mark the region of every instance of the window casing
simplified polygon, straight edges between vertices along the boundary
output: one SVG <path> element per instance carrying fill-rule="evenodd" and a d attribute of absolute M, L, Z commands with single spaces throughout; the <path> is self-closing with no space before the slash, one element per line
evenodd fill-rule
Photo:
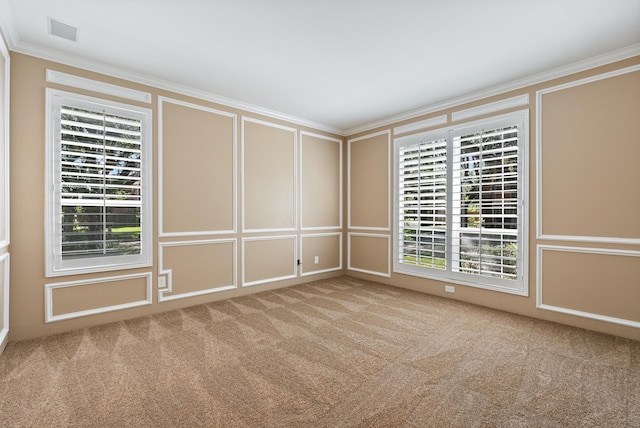
<path fill-rule="evenodd" d="M 402 273 L 527 296 L 527 188 L 528 112 L 526 110 L 439 130 L 425 132 L 395 139 L 395 213 L 394 272 Z"/>
<path fill-rule="evenodd" d="M 47 88 L 47 120 L 46 225 L 46 264 L 47 276 L 63 275 L 151 266 L 151 167 L 150 133 L 151 111 L 147 109 Z"/>

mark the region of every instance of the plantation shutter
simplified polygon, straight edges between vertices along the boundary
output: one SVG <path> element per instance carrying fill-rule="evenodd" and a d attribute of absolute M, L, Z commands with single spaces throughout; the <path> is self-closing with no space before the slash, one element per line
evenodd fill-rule
<path fill-rule="evenodd" d="M 141 151 L 142 125 L 140 120 L 72 106 L 60 105 L 60 137 L 59 141 L 61 230 L 62 238 L 61 254 L 63 260 L 86 257 L 113 256 L 141 253 L 141 216 L 142 200 Z"/>
<path fill-rule="evenodd" d="M 399 148 L 398 192 L 399 214 L 399 250 L 398 255 L 400 263 L 441 269 L 445 269 L 446 261 L 447 153 L 447 143 L 445 138 L 432 141 L 424 142 Z"/>
<path fill-rule="evenodd" d="M 518 181 L 519 152 L 518 148 L 519 130 L 516 125 L 453 136 L 452 191 L 452 271 L 511 280 L 517 279 L 517 266 L 520 228 L 518 213 L 520 199 Z"/>

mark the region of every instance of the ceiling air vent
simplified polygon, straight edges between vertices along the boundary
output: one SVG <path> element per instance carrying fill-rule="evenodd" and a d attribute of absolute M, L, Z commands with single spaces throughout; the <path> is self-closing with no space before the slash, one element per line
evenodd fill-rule
<path fill-rule="evenodd" d="M 50 17 L 48 19 L 49 34 L 68 40 L 73 42 L 77 42 L 77 34 L 78 28 L 61 22 Z"/>

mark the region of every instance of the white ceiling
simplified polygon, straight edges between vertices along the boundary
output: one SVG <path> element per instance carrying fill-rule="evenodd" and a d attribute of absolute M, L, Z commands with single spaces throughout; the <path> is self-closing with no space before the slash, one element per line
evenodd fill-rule
<path fill-rule="evenodd" d="M 640 0 L 151 0 L 0 0 L 0 24 L 12 49 L 103 70 L 175 84 L 311 121 L 344 134 L 380 120 L 478 92 L 631 46 L 636 53 L 640 39 Z M 77 44 L 48 34 L 47 16 L 79 28 Z"/>

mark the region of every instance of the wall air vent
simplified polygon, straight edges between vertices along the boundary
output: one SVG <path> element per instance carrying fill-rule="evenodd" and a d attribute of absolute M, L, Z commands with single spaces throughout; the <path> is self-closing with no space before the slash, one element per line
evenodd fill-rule
<path fill-rule="evenodd" d="M 73 42 L 77 42 L 77 36 L 78 28 L 61 22 L 50 17 L 48 17 L 48 26 L 49 34 L 68 40 Z"/>

